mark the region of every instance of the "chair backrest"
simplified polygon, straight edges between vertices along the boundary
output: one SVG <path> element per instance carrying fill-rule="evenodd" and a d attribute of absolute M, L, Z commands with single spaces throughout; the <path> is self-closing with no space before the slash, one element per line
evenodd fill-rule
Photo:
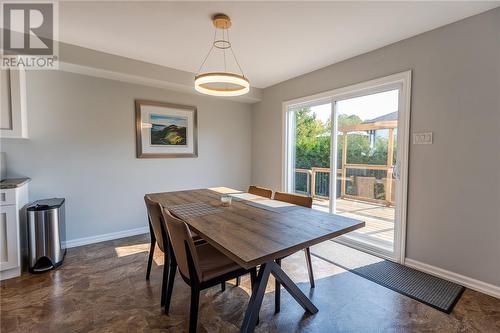
<path fill-rule="evenodd" d="M 266 188 L 255 186 L 254 187 L 253 185 L 249 187 L 248 192 L 248 193 L 264 197 L 269 198 L 269 199 L 272 198 L 272 190 Z"/>
<path fill-rule="evenodd" d="M 168 233 L 168 234 L 180 272 L 187 278 L 191 279 L 194 278 L 190 276 L 188 258 L 188 250 L 193 261 L 194 267 L 197 275 L 198 281 L 202 280 L 201 270 L 194 242 L 192 239 L 192 235 L 188 227 L 185 222 L 171 215 L 169 211 L 165 208 L 162 209 L 163 217 Z"/>
<path fill-rule="evenodd" d="M 291 203 L 297 205 L 304 206 L 302 207 L 312 208 L 312 205 L 313 201 L 312 197 L 306 196 L 287 193 L 281 192 L 275 192 L 274 199 L 280 201 Z"/>
<path fill-rule="evenodd" d="M 150 223 L 154 233 L 154 236 L 159 247 L 165 253 L 163 241 L 162 229 L 161 225 L 163 222 L 162 210 L 160 204 L 151 200 L 146 194 L 144 197 L 145 202 Z"/>

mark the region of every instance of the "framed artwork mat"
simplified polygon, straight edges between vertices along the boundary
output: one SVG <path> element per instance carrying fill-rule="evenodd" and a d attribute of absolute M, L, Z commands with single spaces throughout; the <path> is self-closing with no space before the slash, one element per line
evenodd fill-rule
<path fill-rule="evenodd" d="M 197 110 L 195 106 L 190 106 L 143 100 L 135 100 L 135 107 L 136 133 L 136 148 L 137 158 L 163 158 L 186 157 L 197 157 Z"/>

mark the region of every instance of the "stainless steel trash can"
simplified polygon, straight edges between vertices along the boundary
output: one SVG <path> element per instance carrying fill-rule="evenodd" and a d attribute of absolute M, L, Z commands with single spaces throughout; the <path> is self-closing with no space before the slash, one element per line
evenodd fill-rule
<path fill-rule="evenodd" d="M 65 198 L 54 198 L 35 201 L 27 207 L 29 267 L 29 270 L 34 273 L 43 272 L 57 267 L 62 264 L 66 251 L 65 243 L 66 239 L 65 218 Z"/>

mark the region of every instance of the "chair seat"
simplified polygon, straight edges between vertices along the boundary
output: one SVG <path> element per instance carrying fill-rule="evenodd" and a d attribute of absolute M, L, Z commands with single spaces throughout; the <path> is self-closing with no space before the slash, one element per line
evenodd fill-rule
<path fill-rule="evenodd" d="M 207 281 L 225 274 L 242 268 L 239 265 L 229 258 L 212 246 L 206 243 L 196 246 L 196 249 L 199 262 L 199 266 L 202 272 L 202 282 Z"/>
<path fill-rule="evenodd" d="M 193 241 L 194 241 L 197 242 L 195 241 L 203 240 L 199 235 L 192 231 L 191 230 L 191 234 Z"/>

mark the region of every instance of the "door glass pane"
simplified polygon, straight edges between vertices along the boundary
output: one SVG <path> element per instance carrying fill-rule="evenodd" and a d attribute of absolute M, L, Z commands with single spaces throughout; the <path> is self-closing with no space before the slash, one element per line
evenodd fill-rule
<path fill-rule="evenodd" d="M 313 208 L 329 212 L 330 184 L 331 140 L 331 132 L 332 128 L 331 115 L 332 103 L 326 103 L 320 104 L 316 103 L 291 109 L 289 115 L 291 136 L 289 144 L 293 144 L 289 151 L 293 157 L 290 164 L 292 170 L 292 186 L 289 186 L 288 191 L 299 194 L 313 196 L 314 200 L 314 204 Z"/>
<path fill-rule="evenodd" d="M 366 222 L 366 227 L 349 233 L 346 238 L 359 244 L 379 249 L 385 252 L 392 253 L 394 249 L 395 213 L 395 180 L 393 174 L 396 156 L 399 90 L 395 89 L 389 91 L 357 97 L 336 102 L 337 130 L 337 189 L 335 205 L 335 213 L 359 219 Z"/>

